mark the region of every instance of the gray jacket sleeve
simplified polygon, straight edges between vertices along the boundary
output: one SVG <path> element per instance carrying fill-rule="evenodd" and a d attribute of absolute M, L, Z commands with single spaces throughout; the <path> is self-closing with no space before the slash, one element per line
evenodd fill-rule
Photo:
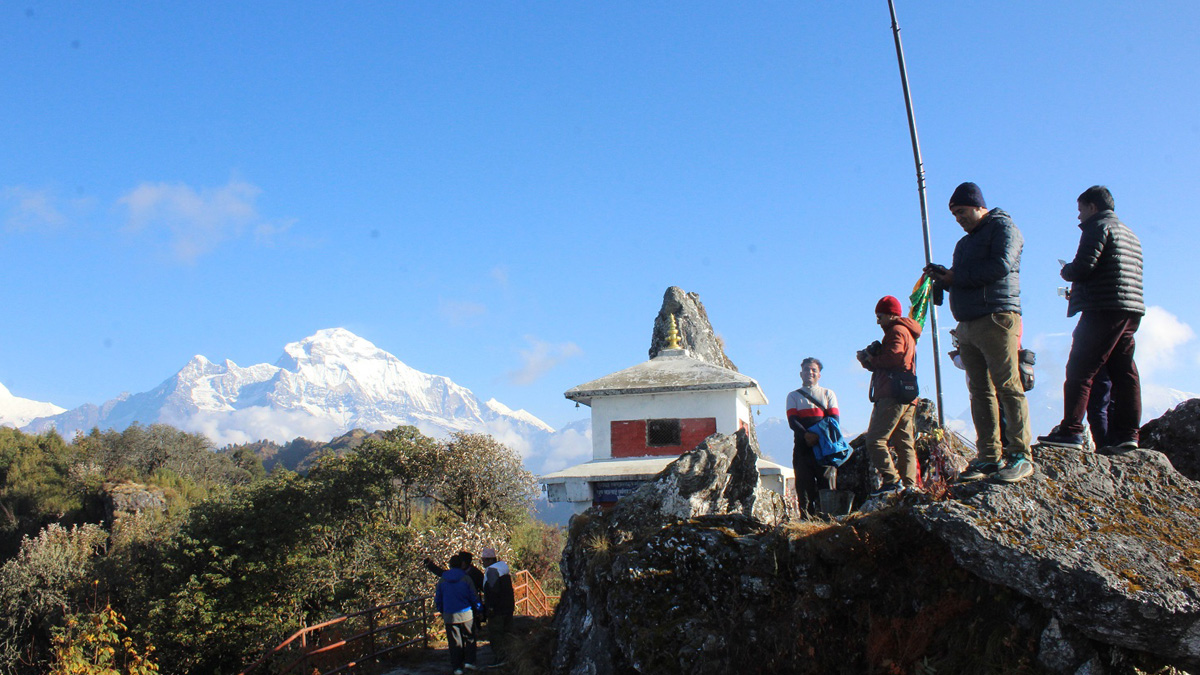
<path fill-rule="evenodd" d="M 1106 244 L 1105 228 L 1099 222 L 1091 222 L 1084 226 L 1077 252 L 1073 260 L 1065 265 L 1061 270 L 1060 275 L 1064 280 L 1073 282 L 1087 279 L 1095 269 Z"/>

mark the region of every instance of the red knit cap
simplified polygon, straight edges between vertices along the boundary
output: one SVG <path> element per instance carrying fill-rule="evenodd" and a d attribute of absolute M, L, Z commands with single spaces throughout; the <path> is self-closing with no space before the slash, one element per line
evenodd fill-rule
<path fill-rule="evenodd" d="M 894 316 L 902 316 L 902 310 L 900 302 L 896 297 L 888 295 L 879 300 L 875 309 L 875 314 L 884 314 Z"/>

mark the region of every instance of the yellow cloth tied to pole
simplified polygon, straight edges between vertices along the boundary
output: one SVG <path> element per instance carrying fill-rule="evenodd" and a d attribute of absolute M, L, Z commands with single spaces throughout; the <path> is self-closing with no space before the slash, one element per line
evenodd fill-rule
<path fill-rule="evenodd" d="M 925 324 L 932 298 L 933 289 L 931 280 L 928 276 L 923 274 L 914 286 L 912 293 L 909 298 L 911 305 L 909 316 L 923 328 Z"/>

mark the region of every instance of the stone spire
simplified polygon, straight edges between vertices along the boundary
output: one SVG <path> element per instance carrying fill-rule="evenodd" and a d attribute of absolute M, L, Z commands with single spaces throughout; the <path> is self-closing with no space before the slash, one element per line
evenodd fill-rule
<path fill-rule="evenodd" d="M 678 287 L 672 286 L 666 290 L 661 308 L 655 320 L 649 352 L 649 357 L 653 360 L 662 350 L 669 349 L 669 334 L 672 329 L 671 320 L 675 319 L 679 336 L 679 346 L 687 350 L 693 357 L 715 365 L 737 371 L 737 367 L 725 354 L 721 340 L 716 336 L 697 293 L 686 292 Z"/>
<path fill-rule="evenodd" d="M 672 348 L 671 331 L 678 331 L 678 346 L 683 348 L 694 358 L 737 372 L 737 368 L 724 352 L 723 343 L 714 331 L 697 293 L 687 292 L 673 285 L 666 290 L 661 308 L 655 320 L 649 353 L 651 359 Z M 750 447 L 756 456 L 762 456 L 756 433 L 754 420 L 752 415 L 747 429 Z"/>

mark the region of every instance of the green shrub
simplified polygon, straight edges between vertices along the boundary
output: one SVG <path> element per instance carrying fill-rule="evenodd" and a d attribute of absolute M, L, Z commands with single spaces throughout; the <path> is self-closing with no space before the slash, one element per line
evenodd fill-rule
<path fill-rule="evenodd" d="M 123 617 L 108 604 L 104 609 L 79 616 L 68 616 L 65 627 L 55 632 L 53 664 L 48 675 L 152 675 L 159 672 L 158 666 L 150 659 L 154 647 L 147 647 L 140 654 L 128 632 Z"/>
<path fill-rule="evenodd" d="M 52 631 L 61 626 L 81 600 L 95 586 L 94 565 L 97 554 L 103 551 L 107 534 L 97 525 L 85 525 L 66 528 L 53 523 L 35 537 L 26 537 L 22 542 L 18 554 L 0 567 L 0 671 L 14 673 L 24 667 L 29 672 L 41 672 L 49 658 L 48 648 Z"/>

